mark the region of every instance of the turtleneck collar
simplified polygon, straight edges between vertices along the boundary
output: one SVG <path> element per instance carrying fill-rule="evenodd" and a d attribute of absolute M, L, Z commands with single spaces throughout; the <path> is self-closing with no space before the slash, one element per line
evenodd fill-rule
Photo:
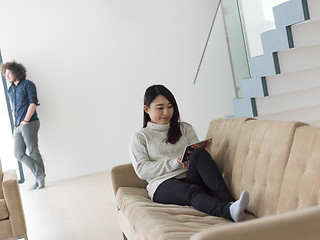
<path fill-rule="evenodd" d="M 158 131 L 168 131 L 170 127 L 170 123 L 166 124 L 159 124 L 153 123 L 149 121 L 148 120 L 147 127 L 147 128 L 152 129 Z"/>

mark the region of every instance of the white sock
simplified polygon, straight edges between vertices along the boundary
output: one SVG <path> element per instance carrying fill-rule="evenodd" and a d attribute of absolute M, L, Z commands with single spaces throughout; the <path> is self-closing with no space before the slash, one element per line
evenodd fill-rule
<path fill-rule="evenodd" d="M 244 220 L 245 219 L 245 215 L 244 213 L 247 206 L 249 202 L 249 194 L 247 190 L 243 190 L 239 199 L 230 205 L 229 211 L 230 209 L 230 214 L 234 222 L 239 222 Z"/>

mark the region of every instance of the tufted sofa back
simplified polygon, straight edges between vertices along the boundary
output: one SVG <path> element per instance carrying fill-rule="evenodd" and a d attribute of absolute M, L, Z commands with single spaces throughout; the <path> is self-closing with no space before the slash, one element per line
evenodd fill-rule
<path fill-rule="evenodd" d="M 239 137 L 240 137 L 241 130 L 244 125 L 250 118 L 219 118 L 211 121 L 206 137 L 207 138 L 212 138 L 212 143 L 209 151 L 212 157 L 217 164 L 223 176 L 228 187 L 230 188 L 233 171 L 233 167 L 234 159 Z"/>
<path fill-rule="evenodd" d="M 283 213 L 308 207 L 320 205 L 320 127 L 310 126 L 305 126 L 297 129 L 294 137 L 292 146 L 289 157 L 288 163 L 284 173 L 277 209 L 277 213 Z"/>
<path fill-rule="evenodd" d="M 235 198 L 239 197 L 243 189 L 247 189 L 250 194 L 250 202 L 247 209 L 258 217 L 262 217 L 291 211 L 320 204 L 320 127 L 313 127 L 300 122 L 258 120 L 249 118 L 224 118 L 213 120 L 210 124 L 207 136 L 213 138 L 210 153 L 218 165 L 229 188 Z"/>
<path fill-rule="evenodd" d="M 231 190 L 236 197 L 240 196 L 243 189 L 247 189 L 250 194 L 250 202 L 247 209 L 257 217 L 261 217 L 276 214 L 278 201 L 283 177 L 286 167 L 296 128 L 305 124 L 296 122 L 273 121 L 261 120 L 253 120 L 246 122 L 242 128 L 238 143 L 233 166 L 233 173 Z"/>

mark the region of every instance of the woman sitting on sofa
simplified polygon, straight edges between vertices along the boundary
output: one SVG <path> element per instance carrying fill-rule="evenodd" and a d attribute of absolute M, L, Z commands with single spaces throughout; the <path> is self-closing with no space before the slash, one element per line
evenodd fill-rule
<path fill-rule="evenodd" d="M 195 144 L 187 162 L 182 162 L 182 154 L 186 146 L 193 143 L 198 142 L 198 138 L 192 126 L 184 122 L 180 122 L 180 117 L 178 107 L 175 99 L 172 93 L 163 85 L 153 85 L 146 90 L 144 98 L 144 113 L 143 128 L 133 134 L 130 145 L 130 154 L 133 165 L 137 175 L 148 182 L 147 190 L 150 197 L 154 202 L 169 204 L 186 205 L 191 206 L 200 211 L 214 216 L 223 217 L 234 222 L 238 222 L 244 220 L 244 213 L 249 201 L 249 194 L 245 189 L 237 201 L 231 195 L 217 166 L 206 149 L 197 147 Z"/>

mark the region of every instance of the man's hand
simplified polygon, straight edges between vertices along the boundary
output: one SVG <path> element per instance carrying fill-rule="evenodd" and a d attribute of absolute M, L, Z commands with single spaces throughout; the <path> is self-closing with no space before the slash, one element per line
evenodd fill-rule
<path fill-rule="evenodd" d="M 20 126 L 29 124 L 29 121 L 25 121 L 25 120 L 21 122 L 20 125 Z"/>

